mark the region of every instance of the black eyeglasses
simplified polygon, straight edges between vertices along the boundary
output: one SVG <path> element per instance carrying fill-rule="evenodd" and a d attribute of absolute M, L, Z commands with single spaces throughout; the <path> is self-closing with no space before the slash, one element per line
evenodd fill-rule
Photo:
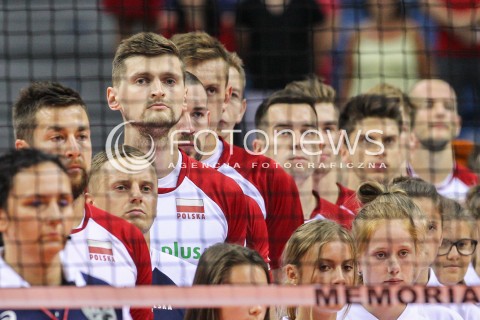
<path fill-rule="evenodd" d="M 449 240 L 444 239 L 438 251 L 438 256 L 441 256 L 449 254 L 453 246 L 455 246 L 457 250 L 460 255 L 467 256 L 472 255 L 475 251 L 477 244 L 477 240 L 471 239 L 461 239 L 457 241 L 453 242 Z"/>

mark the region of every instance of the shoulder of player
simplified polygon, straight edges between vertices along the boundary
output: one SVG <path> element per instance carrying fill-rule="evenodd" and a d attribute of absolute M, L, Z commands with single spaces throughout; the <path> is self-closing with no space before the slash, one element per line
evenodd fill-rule
<path fill-rule="evenodd" d="M 474 185 L 478 183 L 478 179 L 477 175 L 470 170 L 470 169 L 456 162 L 454 172 L 454 176 L 459 179 L 463 182 L 468 185 Z"/>
<path fill-rule="evenodd" d="M 140 230 L 130 223 L 125 220 L 114 215 L 108 212 L 98 208 L 92 205 L 86 204 L 85 209 L 90 211 L 90 218 L 107 231 L 116 237 L 124 242 L 126 241 L 129 242 L 133 239 L 139 238 L 144 239 L 144 238 Z"/>

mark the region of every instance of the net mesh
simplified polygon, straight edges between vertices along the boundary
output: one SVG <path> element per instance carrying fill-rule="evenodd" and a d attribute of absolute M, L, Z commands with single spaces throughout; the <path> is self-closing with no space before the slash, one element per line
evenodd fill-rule
<path fill-rule="evenodd" d="M 429 77 L 442 78 L 448 81 L 457 94 L 457 105 L 453 107 L 462 117 L 461 140 L 454 143 L 456 159 L 476 170 L 479 166 L 477 139 L 480 117 L 478 106 L 480 90 L 480 52 L 476 16 L 477 0 L 458 4 L 463 20 L 449 13 L 443 18 L 443 1 L 435 1 L 427 5 L 413 0 L 389 4 L 383 2 L 346 0 L 290 1 L 298 5 L 296 14 L 282 17 L 285 8 L 283 2 L 269 4 L 269 10 L 278 14 L 266 23 L 267 13 L 253 1 L 191 1 L 183 5 L 178 1 L 41 0 L 25 1 L 3 1 L 0 5 L 1 34 L 0 66 L 3 76 L 0 80 L 0 153 L 13 147 L 15 139 L 12 127 L 12 107 L 20 90 L 33 81 L 44 80 L 58 81 L 79 91 L 89 109 L 92 143 L 95 152 L 104 149 L 105 141 L 114 126 L 122 122 L 120 113 L 109 111 L 106 99 L 106 88 L 111 85 L 111 64 L 115 49 L 120 39 L 139 31 L 156 31 L 168 37 L 178 32 L 202 29 L 219 38 L 229 50 L 238 52 L 244 60 L 247 73 L 247 88 L 245 95 L 248 105 L 244 120 L 235 127 L 243 130 L 234 140 L 250 147 L 255 134 L 243 141 L 247 131 L 255 128 L 254 117 L 256 109 L 263 99 L 292 80 L 301 80 L 306 74 L 315 73 L 336 89 L 338 105 L 343 105 L 350 97 L 368 90 L 379 83 L 393 84 L 407 94 L 417 80 Z M 107 288 L 52 288 L 0 289 L 0 308 L 115 306 L 131 305 L 141 307 L 156 305 L 173 305 L 179 307 L 217 307 L 227 305 L 312 305 L 318 303 L 319 291 L 312 287 L 221 287 L 176 288 L 171 287 L 117 289 Z M 431 298 L 426 303 L 478 302 L 478 287 L 459 287 L 452 289 L 441 287 L 440 291 L 421 293 Z M 416 171 L 419 175 L 429 176 L 451 172 L 433 172 L 434 159 L 425 159 L 425 165 Z M 183 252 L 181 244 L 176 243 L 162 253 L 199 256 L 200 252 Z M 342 292 L 341 297 L 362 295 L 358 302 L 370 301 L 365 287 L 356 291 Z M 465 193 L 464 187 L 454 186 L 450 192 L 453 197 Z M 176 205 L 203 206 L 189 199 Z M 421 292 L 405 290 L 406 299 Z M 392 305 L 398 303 L 398 291 L 392 294 Z M 452 291 L 458 295 L 452 300 L 449 295 Z"/>

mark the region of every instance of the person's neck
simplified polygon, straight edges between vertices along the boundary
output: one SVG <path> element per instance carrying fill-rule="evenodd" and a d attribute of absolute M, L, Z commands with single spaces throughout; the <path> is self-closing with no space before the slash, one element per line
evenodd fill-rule
<path fill-rule="evenodd" d="M 32 286 L 57 286 L 62 284 L 62 269 L 59 254 L 57 254 L 49 258 L 42 257 L 40 264 L 38 261 L 34 262 L 31 256 L 20 257 L 15 254 L 11 255 L 7 254 L 13 250 L 6 250 L 5 258 L 5 262 L 11 266 L 13 270 Z"/>
<path fill-rule="evenodd" d="M 428 268 L 423 268 L 420 272 L 418 277 L 415 283 L 421 285 L 427 285 L 429 280 L 429 276 L 430 268 L 426 267 Z"/>
<path fill-rule="evenodd" d="M 72 225 L 74 229 L 78 227 L 83 219 L 84 219 L 85 213 L 85 196 L 86 195 L 82 194 L 73 202 L 73 208 L 74 212 L 73 223 Z"/>
<path fill-rule="evenodd" d="M 309 219 L 311 214 L 317 205 L 317 200 L 313 193 L 313 179 L 311 175 L 307 178 L 301 177 L 294 177 L 295 182 L 297 186 L 299 192 L 302 209 L 304 216 L 305 221 Z"/>
<path fill-rule="evenodd" d="M 346 182 L 347 189 L 348 188 L 352 190 L 357 190 L 357 189 L 360 185 L 362 182 L 362 181 L 359 176 L 355 173 L 353 169 L 349 169 L 348 172 Z"/>
<path fill-rule="evenodd" d="M 320 173 L 316 172 L 313 176 L 313 180 L 314 182 L 313 186 L 313 190 L 317 192 L 322 198 L 327 200 L 332 203 L 336 203 L 338 199 L 339 193 L 337 183 L 336 185 L 337 179 L 337 169 L 331 169 L 327 171 Z"/>
<path fill-rule="evenodd" d="M 162 134 L 162 136 L 154 137 L 155 162 L 154 165 L 159 179 L 164 177 L 174 170 L 174 168 L 178 161 L 178 148 L 172 145 L 170 139 L 170 132 Z M 129 125 L 125 126 L 125 144 L 130 145 L 140 150 L 145 153 L 148 153 L 152 146 L 149 138 L 142 136 L 138 130 Z"/>
<path fill-rule="evenodd" d="M 380 320 L 394 320 L 398 319 L 401 314 L 403 313 L 407 306 L 406 304 L 402 305 L 388 306 L 378 307 L 364 306 L 365 309 L 373 315 Z"/>
<path fill-rule="evenodd" d="M 334 320 L 338 317 L 336 312 L 327 312 L 323 311 L 318 308 L 306 307 L 299 307 L 296 319 L 299 320 Z"/>
<path fill-rule="evenodd" d="M 146 231 L 148 232 L 144 234 L 144 237 L 148 248 L 150 251 L 150 231 Z"/>
<path fill-rule="evenodd" d="M 229 133 L 220 135 L 228 144 L 233 145 L 234 141 L 233 143 L 233 134 Z M 233 129 L 234 128 L 230 129 L 233 130 Z"/>
<path fill-rule="evenodd" d="M 451 144 L 449 143 L 442 151 L 433 152 L 421 146 L 415 152 L 412 157 L 412 162 L 411 164 L 414 169 L 416 174 L 421 178 L 426 181 L 436 185 L 444 181 L 451 173 L 454 167 L 454 157 Z"/>
<path fill-rule="evenodd" d="M 208 159 L 212 156 L 215 149 L 216 149 L 217 143 L 219 143 L 219 141 L 216 137 L 216 136 L 212 134 L 208 134 L 205 141 L 205 146 L 202 147 L 202 151 L 205 155 L 202 156 L 201 161 L 204 161 Z"/>

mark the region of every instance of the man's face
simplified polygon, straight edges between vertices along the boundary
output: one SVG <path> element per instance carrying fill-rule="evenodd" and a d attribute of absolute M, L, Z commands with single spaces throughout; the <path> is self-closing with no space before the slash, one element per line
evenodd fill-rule
<path fill-rule="evenodd" d="M 171 129 L 178 121 L 185 107 L 185 94 L 186 96 L 181 64 L 180 60 L 175 56 L 166 54 L 159 56 L 151 57 L 139 56 L 135 56 L 128 58 L 124 61 L 125 67 L 124 79 L 122 78 L 117 88 L 108 88 L 107 95 L 110 108 L 114 110 L 120 110 L 125 121 L 134 121 L 141 130 L 148 130 L 149 134 L 153 133 L 156 137 L 165 135 L 165 130 Z M 155 129 L 159 129 L 158 133 L 155 133 Z"/>
<path fill-rule="evenodd" d="M 195 65 L 187 67 L 187 71 L 193 73 L 202 83 L 207 93 L 208 99 L 208 109 L 210 112 L 210 128 L 215 131 L 217 130 L 220 120 L 230 97 L 230 95 L 227 91 L 226 63 L 222 58 L 217 58 L 201 62 Z"/>
<path fill-rule="evenodd" d="M 355 173 L 361 181 L 374 180 L 383 183 L 401 174 L 402 163 L 404 162 L 403 155 L 400 144 L 399 129 L 397 122 L 392 119 L 384 118 L 369 117 L 358 122 L 354 131 L 349 134 L 349 139 L 352 149 L 358 134 L 358 144 L 352 155 L 348 154 L 348 162 L 353 163 L 353 169 Z M 382 145 L 384 150 L 381 153 Z M 348 145 L 345 149 L 348 151 Z"/>
<path fill-rule="evenodd" d="M 198 160 L 202 159 L 202 155 L 195 150 L 194 143 L 198 150 L 202 151 L 205 146 L 207 132 L 201 132 L 209 129 L 209 121 L 210 113 L 207 108 L 207 94 L 204 88 L 200 83 L 196 85 L 188 85 L 187 98 L 187 112 L 184 113 L 176 126 L 176 130 L 184 132 L 176 134 L 173 138 L 177 141 L 180 148 L 189 156 Z M 195 140 L 195 134 L 199 132 L 200 132 L 197 137 Z"/>
<path fill-rule="evenodd" d="M 91 195 L 96 206 L 117 216 L 128 221 L 138 227 L 144 233 L 148 233 L 156 215 L 157 197 L 157 177 L 154 169 L 149 167 L 138 173 L 132 174 L 125 173 L 115 169 L 109 162 L 105 163 L 92 181 L 95 185 L 90 184 L 89 189 Z"/>
<path fill-rule="evenodd" d="M 0 230 L 3 234 L 5 245 L 6 254 L 18 263 L 45 263 L 63 249 L 67 238 L 72 228 L 73 211 L 72 200 L 72 190 L 68 175 L 63 172 L 55 163 L 45 162 L 18 172 L 14 178 L 12 188 L 9 193 L 7 201 L 7 210 L 1 209 Z"/>
<path fill-rule="evenodd" d="M 227 104 L 226 110 L 222 115 L 221 120 L 219 124 L 219 128 L 221 136 L 225 138 L 229 136 L 229 133 L 222 133 L 221 130 L 233 130 L 234 126 L 241 121 L 245 112 L 246 108 L 246 100 L 243 98 L 244 94 L 244 84 L 242 79 L 238 71 L 233 67 L 229 67 L 229 74 L 228 85 L 232 88 L 232 92 L 230 100 Z"/>
<path fill-rule="evenodd" d="M 457 103 L 456 96 L 452 88 L 447 84 L 441 81 L 423 81 L 414 88 L 411 93 L 412 100 L 415 104 L 417 109 L 414 130 L 415 135 L 422 145 L 432 150 L 440 150 L 444 148 L 458 135 L 460 127 L 460 119 L 457 113 Z"/>
<path fill-rule="evenodd" d="M 313 132 L 308 133 L 309 129 L 313 131 L 317 130 L 317 125 L 315 115 L 313 109 L 307 104 L 288 104 L 280 103 L 270 106 L 265 116 L 265 120 L 267 124 L 266 133 L 268 140 L 268 146 L 265 155 L 277 161 L 288 173 L 294 177 L 309 177 L 313 172 L 315 167 L 318 163 L 320 143 L 315 143 L 309 144 L 308 142 L 319 141 L 319 136 Z M 302 137 L 305 132 L 306 134 Z"/>
<path fill-rule="evenodd" d="M 91 167 L 92 147 L 91 143 L 89 119 L 84 109 L 78 105 L 61 108 L 54 108 L 46 107 L 39 110 L 36 115 L 36 127 L 33 134 L 33 140 L 31 147 L 36 148 L 48 153 L 60 156 L 63 163 L 66 167 L 72 184 L 72 192 L 75 199 L 84 192 L 88 182 L 88 175 Z"/>
<path fill-rule="evenodd" d="M 333 148 L 337 148 L 339 143 L 338 114 L 333 104 L 331 103 L 316 103 L 315 108 L 317 113 L 318 125 L 319 131 L 322 132 L 324 142 L 322 150 L 322 154 L 320 156 L 320 163 L 324 165 L 321 167 L 326 169 L 317 169 L 322 172 L 327 171 L 331 168 L 331 162 L 336 163 L 336 156 L 338 156 L 334 154 Z"/>

